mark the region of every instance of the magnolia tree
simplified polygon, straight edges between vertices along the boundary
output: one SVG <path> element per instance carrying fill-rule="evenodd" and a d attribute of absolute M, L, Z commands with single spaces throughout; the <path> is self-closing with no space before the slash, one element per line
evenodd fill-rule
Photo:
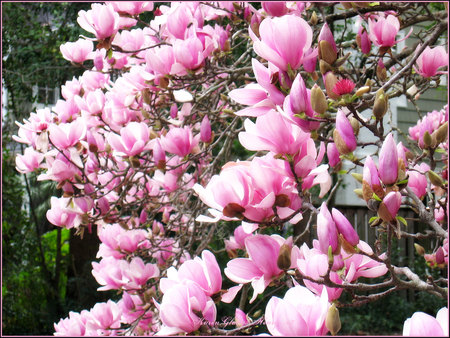
<path fill-rule="evenodd" d="M 17 169 L 23 173 L 38 172 L 40 180 L 56 181 L 62 197 L 53 197 L 46 217 L 52 224 L 82 233 L 96 227 L 101 242 L 92 273 L 102 290 L 117 290 L 121 300 L 97 304 L 91 309 L 71 313 L 55 325 L 55 335 L 168 335 L 177 334 L 226 335 L 250 333 L 255 326 L 265 327 L 271 335 L 335 335 L 340 329 L 339 308 L 358 307 L 400 290 L 423 291 L 431 297 L 448 298 L 448 278 L 423 280 L 407 266 L 393 264 L 393 238 L 430 239 L 437 245 L 431 253 L 416 245 L 417 250 L 432 269 L 448 269 L 447 123 L 448 107 L 430 112 L 418 111 L 417 125 L 409 129 L 408 148 L 392 136 L 396 128 L 390 109 L 390 99 L 404 95 L 414 103 L 422 93 L 437 86 L 448 65 L 448 53 L 438 40 L 447 33 L 447 10 L 438 10 L 429 3 L 284 3 L 183 2 L 157 6 L 150 2 L 107 2 L 79 12 L 78 24 L 92 35 L 60 46 L 65 59 L 86 69 L 84 74 L 61 87 L 62 97 L 52 109 L 39 109 L 21 124 L 15 140 L 28 145 L 23 155 L 17 155 Z M 377 216 L 369 222 L 384 234 L 385 246 L 362 241 L 346 217 L 338 209 L 327 207 L 335 191 L 332 176 L 350 174 L 361 184 L 355 192 Z M 435 318 L 420 311 L 405 321 L 403 334 L 427 336 L 448 335 L 448 309 L 443 307 Z M 300 236 L 283 236 L 286 226 L 296 227 L 307 211 L 318 217 L 307 219 L 306 232 L 317 225 L 317 237 L 311 246 L 298 244 Z M 398 212 L 403 205 L 416 212 L 418 219 L 428 227 L 424 232 L 411 232 Z M 210 246 L 223 223 L 238 225 L 221 250 Z M 228 314 L 234 320 L 225 324 L 216 314 L 223 303 L 229 303 L 240 296 L 239 308 Z M 399 32 L 418 37 L 417 42 L 400 50 L 396 49 Z M 244 312 L 245 305 L 267 296 L 267 306 L 250 314 Z M 347 39 L 349 19 L 360 26 L 355 40 Z M 356 149 L 373 146 L 373 155 L 358 159 Z M 227 250 L 229 259 L 225 266 L 219 266 L 216 255 Z M 413 33 L 412 26 L 422 22 L 432 22 L 431 27 Z M 284 298 L 272 296 L 267 288 L 277 286 L 284 292 Z M 239 144 L 252 154 L 249 158 L 237 158 Z M 234 287 L 223 288 L 222 270 Z M 338 20 L 344 20 L 344 31 L 333 30 Z M 374 141 L 363 141 L 362 133 L 373 135 Z M 143 12 L 151 12 L 151 20 L 141 20 Z M 342 293 L 349 293 L 352 302 L 343 301 Z M 341 170 L 346 161 L 351 170 Z M 263 234 L 273 228 L 273 235 Z M 364 174 L 355 173 L 359 166 Z"/>

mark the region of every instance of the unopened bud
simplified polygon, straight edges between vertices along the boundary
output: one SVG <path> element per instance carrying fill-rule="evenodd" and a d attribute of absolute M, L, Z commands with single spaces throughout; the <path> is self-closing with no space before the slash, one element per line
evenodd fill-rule
<path fill-rule="evenodd" d="M 159 86 L 164 89 L 168 87 L 169 83 L 169 80 L 167 78 L 163 77 L 162 76 L 159 80 Z"/>
<path fill-rule="evenodd" d="M 391 214 L 386 205 L 384 202 L 381 202 L 378 209 L 378 214 L 381 219 L 387 222 L 393 221 L 395 219 Z"/>
<path fill-rule="evenodd" d="M 432 144 L 432 138 L 429 132 L 430 131 L 425 131 L 424 135 L 423 136 L 423 141 L 425 145 L 425 148 L 427 148 L 431 146 Z"/>
<path fill-rule="evenodd" d="M 336 100 L 340 98 L 340 96 L 333 92 L 333 89 L 338 81 L 337 77 L 332 73 L 334 72 L 328 72 L 325 76 L 325 80 L 324 78 L 326 92 L 329 98 Z"/>
<path fill-rule="evenodd" d="M 378 66 L 376 72 L 376 74 L 379 80 L 383 82 L 386 81 L 387 77 L 387 75 L 386 68 Z"/>
<path fill-rule="evenodd" d="M 344 65 L 344 64 L 351 55 L 351 52 L 348 53 L 343 57 L 336 60 L 333 66 L 335 67 L 339 67 L 343 65 Z"/>
<path fill-rule="evenodd" d="M 445 254 L 442 246 L 438 248 L 435 255 L 436 259 L 436 263 L 439 264 L 444 264 L 445 262 Z"/>
<path fill-rule="evenodd" d="M 354 191 L 357 196 L 358 197 L 362 199 L 364 199 L 362 191 L 362 189 L 354 189 Z"/>
<path fill-rule="evenodd" d="M 361 97 L 364 94 L 370 92 L 370 87 L 368 86 L 364 86 L 360 88 L 356 91 L 355 96 Z"/>
<path fill-rule="evenodd" d="M 333 134 L 334 144 L 335 142 L 336 147 L 341 155 L 345 155 L 350 153 L 350 150 L 344 140 L 336 129 L 334 129 Z"/>
<path fill-rule="evenodd" d="M 327 100 L 324 93 L 320 87 L 316 84 L 315 84 L 311 90 L 311 97 L 310 95 L 311 105 L 313 110 L 320 115 L 324 115 L 328 108 L 328 105 Z"/>
<path fill-rule="evenodd" d="M 355 135 L 357 136 L 359 135 L 360 127 L 359 121 L 355 118 L 353 117 L 350 121 L 351 124 Z"/>
<path fill-rule="evenodd" d="M 415 247 L 417 253 L 421 256 L 423 256 L 425 253 L 425 249 L 420 245 L 416 243 L 414 243 L 414 247 Z"/>
<path fill-rule="evenodd" d="M 448 122 L 446 122 L 434 132 L 433 133 L 434 138 L 436 141 L 436 145 L 438 145 L 446 140 L 448 136 Z"/>
<path fill-rule="evenodd" d="M 144 102 L 148 105 L 152 104 L 151 103 L 151 96 L 149 91 L 146 87 L 146 89 L 142 90 L 142 95 Z"/>
<path fill-rule="evenodd" d="M 363 175 L 359 173 L 351 173 L 351 174 L 353 177 L 354 178 L 360 183 L 362 184 L 363 182 Z"/>
<path fill-rule="evenodd" d="M 324 61 L 331 65 L 335 62 L 337 58 L 337 54 L 330 43 L 325 40 L 323 40 L 319 42 L 319 59 Z"/>
<path fill-rule="evenodd" d="M 288 244 L 284 244 L 282 245 L 281 245 L 277 261 L 277 265 L 279 269 L 283 270 L 287 270 L 290 268 L 291 264 L 291 248 Z"/>
<path fill-rule="evenodd" d="M 81 177 L 82 176 L 80 176 L 77 174 L 75 174 L 74 177 L 77 183 L 81 183 L 79 184 L 83 183 L 83 181 Z"/>
<path fill-rule="evenodd" d="M 388 108 L 388 95 L 386 94 L 385 93 L 383 89 L 379 89 L 376 93 L 375 101 L 374 103 L 373 110 L 373 114 L 376 118 L 377 120 L 381 120 L 386 113 Z"/>
<path fill-rule="evenodd" d="M 333 70 L 333 69 L 330 64 L 323 60 L 320 60 L 319 63 L 319 68 L 322 75 L 324 75 L 329 72 L 332 72 Z"/>
<path fill-rule="evenodd" d="M 138 168 L 140 167 L 140 163 L 139 158 L 138 158 L 134 156 L 133 156 L 129 158 L 130 160 L 130 162 L 133 168 Z"/>
<path fill-rule="evenodd" d="M 428 176 L 430 180 L 431 183 L 435 186 L 442 188 L 444 187 L 444 183 L 441 177 L 433 171 L 431 170 L 428 171 Z"/>
<path fill-rule="evenodd" d="M 315 11 L 314 10 L 311 16 L 310 23 L 310 24 L 314 26 L 315 25 L 318 23 L 318 19 L 317 15 Z"/>
<path fill-rule="evenodd" d="M 326 318 L 325 325 L 326 327 L 330 332 L 333 336 L 337 334 L 341 328 L 341 323 L 338 309 L 337 309 L 335 304 L 332 304 L 328 311 Z"/>

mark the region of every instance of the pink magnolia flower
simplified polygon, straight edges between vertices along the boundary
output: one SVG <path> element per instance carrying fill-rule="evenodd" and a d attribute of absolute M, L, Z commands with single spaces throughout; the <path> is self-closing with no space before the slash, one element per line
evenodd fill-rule
<path fill-rule="evenodd" d="M 336 225 L 330 212 L 329 211 L 325 202 L 323 202 L 320 209 L 320 212 L 317 217 L 317 234 L 321 250 L 323 254 L 328 255 L 328 249 L 330 245 L 333 253 L 337 254 L 337 250 L 339 249 L 338 234 L 337 230 Z"/>
<path fill-rule="evenodd" d="M 254 43 L 253 48 L 257 54 L 275 65 L 283 71 L 288 71 L 288 65 L 294 70 L 300 67 L 304 60 L 304 53 L 311 47 L 312 39 L 312 30 L 306 21 L 299 17 L 290 15 L 285 15 L 279 18 L 267 18 L 263 20 L 259 28 L 261 39 L 257 38 L 250 26 L 249 29 L 249 34 Z M 311 53 L 310 57 L 316 56 Z"/>
<path fill-rule="evenodd" d="M 326 288 L 323 289 L 320 297 L 315 295 L 309 290 L 298 284 L 291 288 L 287 291 L 283 299 L 276 297 L 271 298 L 266 307 L 265 318 L 269 332 L 275 336 L 317 336 L 324 335 L 329 331 L 326 327 L 325 322 L 330 305 Z"/>
<path fill-rule="evenodd" d="M 127 126 L 122 128 L 120 132 L 121 137 L 120 137 L 114 133 L 110 133 L 108 137 L 108 141 L 111 145 L 113 149 L 128 156 L 135 156 L 139 154 L 143 151 L 150 148 L 148 143 L 150 134 L 147 125 L 143 122 L 130 122 Z"/>
<path fill-rule="evenodd" d="M 364 164 L 363 175 L 363 181 L 366 181 L 372 190 L 375 190 L 376 186 L 381 186 L 377 167 L 371 156 L 367 156 Z"/>
<path fill-rule="evenodd" d="M 221 172 L 220 175 L 214 175 L 209 182 L 206 188 L 197 183 L 193 186 L 193 189 L 204 203 L 211 207 L 208 211 L 215 217 L 212 219 L 202 215 L 197 218 L 196 221 L 216 222 L 220 219 L 229 220 L 236 219 L 236 217 L 244 214 L 248 205 L 253 199 L 254 189 L 251 185 L 251 179 L 248 172 L 249 163 L 245 162 L 239 162 L 234 165 L 230 165 Z"/>
<path fill-rule="evenodd" d="M 384 203 L 387 208 L 389 214 L 387 215 L 380 215 L 380 217 L 384 220 L 388 222 L 394 220 L 397 215 L 399 209 L 401 205 L 402 196 L 399 192 L 391 191 L 384 198 L 382 203 Z"/>
<path fill-rule="evenodd" d="M 309 133 L 310 131 L 315 130 L 320 126 L 320 122 L 310 121 L 299 117 L 294 115 L 299 115 L 304 114 L 308 117 L 318 117 L 318 114 L 312 109 L 311 102 L 311 90 L 306 88 L 306 85 L 300 73 L 295 79 L 292 86 L 290 93 L 286 98 L 283 105 L 283 111 L 288 118 L 296 124 L 304 131 Z"/>
<path fill-rule="evenodd" d="M 322 276 L 326 274 L 328 267 L 328 258 L 326 254 L 323 254 L 319 248 L 319 241 L 315 240 L 313 242 L 314 247 L 310 250 L 305 242 L 300 249 L 301 254 L 297 261 L 297 265 L 300 272 L 305 275 L 315 279 L 322 278 Z M 304 282 L 306 287 L 317 295 L 321 295 L 325 287 L 328 295 L 328 301 L 332 301 L 338 299 L 344 290 L 340 288 L 333 288 L 312 282 L 305 279 Z M 346 280 L 353 280 L 356 271 L 355 266 L 352 262 L 346 271 L 345 269 L 345 276 Z M 330 273 L 330 279 L 338 284 L 342 284 L 343 282 L 338 273 L 333 270 Z M 339 256 L 335 256 L 335 263 L 339 260 Z"/>
<path fill-rule="evenodd" d="M 99 330 L 115 329 L 120 328 L 121 324 L 120 325 L 121 315 L 121 311 L 117 304 L 109 299 L 107 303 L 96 303 L 86 316 L 88 317 L 86 324 L 86 330 L 90 331 Z"/>
<path fill-rule="evenodd" d="M 365 255 L 355 253 L 351 254 L 346 253 L 342 247 L 341 253 L 344 264 L 347 269 L 351 269 L 352 264 L 355 269 L 355 273 L 350 281 L 356 281 L 359 277 L 374 278 L 379 277 L 384 275 L 388 270 L 385 264 L 376 261 L 370 258 Z M 360 240 L 357 246 L 361 251 L 372 255 L 373 251 L 369 244 L 361 240 Z M 379 256 L 382 259 L 384 259 L 385 255 L 384 253 Z"/>
<path fill-rule="evenodd" d="M 79 15 L 77 20 L 80 26 L 87 31 L 95 35 L 97 39 L 105 39 L 110 37 L 114 35 L 118 32 L 120 19 L 119 14 L 115 12 L 112 5 L 91 4 L 92 9 L 88 11 L 81 10 L 78 14 Z"/>
<path fill-rule="evenodd" d="M 339 109 L 336 116 L 336 133 L 338 133 L 344 144 L 338 141 L 337 145 L 336 135 L 334 138 L 335 143 L 338 149 L 341 154 L 347 154 L 355 150 L 357 145 L 355 136 L 354 131 L 350 122 L 347 118 L 345 114 Z"/>
<path fill-rule="evenodd" d="M 111 4 L 115 11 L 121 13 L 126 13 L 131 15 L 134 16 L 146 11 L 153 11 L 154 6 L 153 2 L 149 1 L 141 1 L 127 2 L 119 1 L 115 2 L 111 1 L 109 2 L 105 2 L 106 5 Z"/>
<path fill-rule="evenodd" d="M 73 227 L 77 228 L 81 223 L 81 216 L 73 211 L 67 208 L 67 207 L 70 202 L 69 198 L 63 198 L 51 197 L 51 209 L 47 211 L 46 216 L 47 218 L 52 224 L 69 229 Z"/>
<path fill-rule="evenodd" d="M 154 73 L 164 75 L 171 74 L 171 70 L 176 61 L 175 59 L 173 47 L 171 46 L 164 45 L 158 48 L 154 48 L 147 50 L 145 55 L 146 65 L 146 70 L 153 71 Z"/>
<path fill-rule="evenodd" d="M 92 268 L 93 266 L 92 274 L 97 281 L 102 286 L 97 289 L 98 291 L 102 291 L 114 289 L 119 289 L 124 286 L 129 282 L 128 278 L 124 276 L 123 271 L 126 271 L 129 267 L 127 260 L 118 259 L 111 257 L 104 257 L 99 263 L 95 262 L 92 262 Z"/>
<path fill-rule="evenodd" d="M 209 297 L 207 297 L 199 285 L 193 281 L 185 280 L 184 284 L 176 284 L 166 291 L 160 305 L 155 302 L 159 310 L 161 320 L 164 325 L 157 335 L 171 335 L 185 332 L 188 333 L 195 331 L 202 325 L 202 320 L 196 315 L 194 311 L 200 312 L 205 320 L 214 323 L 216 318 L 216 308 L 213 300 Z"/>
<path fill-rule="evenodd" d="M 444 47 L 442 46 L 438 46 L 432 49 L 427 46 L 420 56 L 417 58 L 416 63 L 418 67 L 413 66 L 414 70 L 422 76 L 428 78 L 436 75 L 437 74 L 443 74 L 447 72 L 438 71 L 438 68 L 448 65 L 449 59 Z M 421 46 L 421 44 L 417 45 L 416 54 Z"/>
<path fill-rule="evenodd" d="M 339 152 L 334 142 L 329 142 L 327 145 L 327 151 L 326 153 L 329 161 L 329 165 L 332 167 L 334 167 L 341 161 Z"/>
<path fill-rule="evenodd" d="M 208 116 L 209 115 L 205 115 L 202 121 L 200 131 L 200 139 L 201 139 L 203 143 L 211 143 L 212 139 L 211 126 Z"/>
<path fill-rule="evenodd" d="M 123 276 L 127 278 L 129 281 L 124 287 L 125 289 L 132 290 L 139 289 L 145 287 L 149 279 L 159 277 L 160 272 L 156 264 L 146 263 L 139 257 L 134 257 L 129 263 L 127 269 L 123 270 Z"/>
<path fill-rule="evenodd" d="M 285 243 L 285 239 L 277 235 L 258 235 L 260 234 L 245 238 L 246 249 L 249 258 L 237 258 L 228 262 L 224 272 L 227 277 L 234 282 L 239 283 L 247 283 L 251 282 L 254 290 L 254 294 L 250 302 L 251 303 L 256 299 L 257 295 L 263 293 L 266 287 L 271 283 L 273 279 L 282 275 L 285 272 L 277 267 L 277 261 L 281 245 Z"/>
<path fill-rule="evenodd" d="M 44 159 L 44 154 L 34 151 L 33 147 L 29 147 L 25 149 L 25 150 L 23 155 L 17 153 L 16 162 L 16 170 L 19 172 L 24 174 L 32 172 L 39 168 L 45 168 L 46 166 L 45 164 L 41 163 Z"/>
<path fill-rule="evenodd" d="M 376 46 L 381 47 L 391 47 L 409 37 L 413 30 L 412 27 L 410 31 L 404 38 L 399 40 L 395 40 L 395 38 L 400 29 L 400 23 L 397 17 L 393 15 L 388 15 L 386 18 L 382 17 L 378 17 L 378 19 L 369 18 L 369 37 Z"/>
<path fill-rule="evenodd" d="M 193 151 L 194 147 L 198 145 L 200 134 L 197 134 L 194 138 L 191 128 L 188 126 L 184 126 L 184 128 L 172 128 L 165 136 L 161 136 L 161 144 L 164 150 L 170 153 L 175 154 L 183 158 L 189 154 Z"/>
<path fill-rule="evenodd" d="M 70 310 L 68 318 L 61 319 L 58 323 L 54 323 L 54 327 L 55 331 L 54 336 L 83 336 L 89 333 L 91 331 L 86 331 L 86 323 L 89 318 L 89 311 L 84 310 L 80 313 L 71 311 Z"/>
<path fill-rule="evenodd" d="M 397 181 L 398 171 L 398 154 L 396 145 L 392 133 L 390 133 L 386 138 L 383 143 L 381 150 L 379 154 L 379 161 L 378 170 L 379 176 L 381 180 L 384 184 L 389 185 L 393 184 Z"/>
<path fill-rule="evenodd" d="M 187 27 L 193 20 L 192 12 L 191 11 L 186 3 L 179 3 L 173 12 L 171 9 L 171 13 L 168 13 L 167 17 L 166 28 L 171 37 L 182 40 L 186 38 Z"/>
<path fill-rule="evenodd" d="M 250 119 L 246 119 L 244 123 L 246 131 L 239 133 L 239 142 L 246 148 L 253 151 L 264 150 L 272 151 L 277 154 L 287 154 L 292 155 L 298 152 L 300 145 L 309 138 L 309 134 L 302 131 L 302 129 L 287 120 L 278 112 L 271 110 L 265 115 L 258 117 L 255 125 Z"/>
<path fill-rule="evenodd" d="M 60 46 L 60 50 L 64 58 L 75 63 L 82 63 L 88 59 L 93 50 L 94 45 L 92 41 L 88 40 L 81 39 L 75 42 L 68 42 Z"/>
<path fill-rule="evenodd" d="M 172 68 L 172 72 L 175 70 L 175 73 L 184 75 L 183 72 L 184 69 L 195 71 L 200 68 L 204 66 L 204 60 L 209 56 L 212 51 L 214 47 L 212 40 L 207 36 L 206 39 L 208 43 L 206 49 L 199 38 L 194 36 L 189 38 L 185 40 L 181 40 L 177 39 L 173 44 L 174 54 L 176 60 L 179 64 L 176 69 Z"/>
<path fill-rule="evenodd" d="M 449 325 L 448 308 L 444 307 L 439 310 L 436 316 L 436 318 L 430 315 L 423 312 L 415 312 L 412 317 L 405 320 L 403 330 L 403 336 L 418 336 L 427 337 L 448 336 L 449 332 Z"/>
<path fill-rule="evenodd" d="M 209 250 L 204 250 L 202 253 L 202 257 L 196 257 L 192 260 L 188 260 L 183 263 L 178 270 L 178 273 L 174 268 L 170 268 L 168 272 L 168 278 L 162 278 L 160 281 L 160 288 L 163 293 L 166 293 L 174 284 L 178 284 L 186 280 L 192 281 L 198 284 L 205 293 L 206 295 L 210 297 L 219 292 L 222 286 L 222 277 L 220 268 L 214 255 Z"/>
<path fill-rule="evenodd" d="M 322 27 L 318 37 L 319 45 L 321 41 L 325 41 L 329 43 L 333 50 L 337 53 L 337 46 L 333 35 L 327 23 L 325 23 Z"/>
<path fill-rule="evenodd" d="M 417 164 L 413 168 L 423 172 L 423 174 L 413 170 L 408 170 L 408 174 L 409 178 L 408 181 L 408 185 L 415 194 L 420 198 L 421 198 L 426 195 L 427 183 L 426 175 L 424 174 L 430 170 L 429 164 L 423 163 L 419 164 L 421 165 Z"/>
<path fill-rule="evenodd" d="M 359 237 L 357 233 L 351 224 L 345 216 L 338 210 L 334 208 L 332 208 L 332 216 L 337 228 L 338 232 L 343 235 L 344 239 L 348 242 L 353 246 L 356 246 L 359 242 L 360 241 Z"/>
<path fill-rule="evenodd" d="M 262 2 L 262 7 L 266 13 L 272 16 L 281 17 L 288 13 L 288 9 L 289 10 L 286 6 L 286 2 L 281 2 L 276 1 L 276 2 L 271 1 L 269 2 Z"/>
<path fill-rule="evenodd" d="M 245 239 L 253 235 L 252 233 L 246 233 L 243 229 L 242 225 L 237 227 L 234 231 L 234 236 L 231 236 L 229 240 L 224 240 L 226 249 L 229 254 L 230 257 L 235 255 L 230 252 L 238 250 L 236 249 L 245 250 Z"/>
<path fill-rule="evenodd" d="M 356 39 L 356 41 L 363 54 L 369 54 L 371 50 L 371 41 L 369 37 L 369 35 L 366 29 L 361 25 L 360 25 Z"/>

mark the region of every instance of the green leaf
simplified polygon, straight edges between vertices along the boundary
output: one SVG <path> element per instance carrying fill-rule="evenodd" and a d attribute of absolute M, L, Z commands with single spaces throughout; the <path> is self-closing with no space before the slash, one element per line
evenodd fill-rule
<path fill-rule="evenodd" d="M 407 184 L 408 183 L 408 179 L 404 180 L 401 181 L 396 183 L 398 185 Z"/>
<path fill-rule="evenodd" d="M 435 151 L 435 153 L 444 153 L 445 155 L 446 151 L 445 150 L 441 148 L 437 148 Z"/>
<path fill-rule="evenodd" d="M 376 216 L 372 217 L 371 217 L 369 221 L 369 223 L 371 223 L 375 221 L 378 217 Z"/>
<path fill-rule="evenodd" d="M 343 175 L 348 173 L 348 171 L 346 170 L 342 170 L 338 171 L 338 173 L 339 174 Z"/>
<path fill-rule="evenodd" d="M 378 201 L 381 202 L 383 201 L 374 193 L 373 194 L 373 198 Z"/>
<path fill-rule="evenodd" d="M 400 221 L 406 226 L 407 226 L 407 222 L 404 218 L 400 216 L 396 216 L 396 218 Z"/>

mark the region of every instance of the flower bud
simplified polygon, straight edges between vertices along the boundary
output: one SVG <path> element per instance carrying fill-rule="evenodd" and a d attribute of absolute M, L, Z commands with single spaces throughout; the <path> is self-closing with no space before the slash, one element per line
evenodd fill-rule
<path fill-rule="evenodd" d="M 388 96 L 389 95 L 385 94 L 384 90 L 380 88 L 376 93 L 375 101 L 374 103 L 373 110 L 373 114 L 376 118 L 377 120 L 381 120 L 386 113 L 388 108 Z"/>
<path fill-rule="evenodd" d="M 319 60 L 319 68 L 322 75 L 324 75 L 329 72 L 332 72 L 333 70 L 333 69 L 330 64 L 323 60 Z"/>
<path fill-rule="evenodd" d="M 328 72 L 327 72 L 323 78 L 324 78 L 324 80 L 326 92 L 330 99 L 336 100 L 340 98 L 340 95 L 335 94 L 333 91 L 333 89 L 338 81 L 337 77 L 333 74 L 334 73 L 330 71 Z"/>
<path fill-rule="evenodd" d="M 287 270 L 290 268 L 291 264 L 291 248 L 288 244 L 285 244 L 281 245 L 277 261 L 277 267 L 282 270 Z"/>
<path fill-rule="evenodd" d="M 364 199 L 363 196 L 362 189 L 354 189 L 354 191 L 358 198 Z"/>
<path fill-rule="evenodd" d="M 320 87 L 316 84 L 315 84 L 311 90 L 310 97 L 311 105 L 313 110 L 320 115 L 324 115 L 328 108 L 328 105 L 327 100 L 324 93 Z"/>
<path fill-rule="evenodd" d="M 351 173 L 351 174 L 358 182 L 362 184 L 363 182 L 363 175 L 359 173 Z"/>
<path fill-rule="evenodd" d="M 396 145 L 392 134 L 389 134 L 383 143 L 379 156 L 379 166 L 378 170 L 380 179 L 384 184 L 389 185 L 393 184 L 397 181 L 398 173 L 398 153 Z"/>
<path fill-rule="evenodd" d="M 445 254 L 442 245 L 441 248 L 440 246 L 436 252 L 436 263 L 439 264 L 444 264 L 445 262 L 445 257 L 444 259 Z"/>
<path fill-rule="evenodd" d="M 370 86 L 364 86 L 360 88 L 359 88 L 354 95 L 360 97 L 364 94 L 370 92 Z"/>
<path fill-rule="evenodd" d="M 207 143 L 205 144 L 211 143 L 212 139 L 211 138 L 212 135 L 211 130 L 211 125 L 209 120 L 208 115 L 205 115 L 202 121 L 200 129 L 200 137 L 203 143 Z"/>
<path fill-rule="evenodd" d="M 318 23 L 318 19 L 317 15 L 315 11 L 314 10 L 311 16 L 310 23 L 310 24 L 314 26 L 315 25 Z"/>
<path fill-rule="evenodd" d="M 437 187 L 441 187 L 442 188 L 444 187 L 444 183 L 441 177 L 437 174 L 431 170 L 428 171 L 428 176 L 431 183 Z"/>
<path fill-rule="evenodd" d="M 423 138 L 423 142 L 425 146 L 423 147 L 426 149 L 430 147 L 432 145 L 433 141 L 431 136 L 428 130 L 427 129 L 424 133 Z"/>
<path fill-rule="evenodd" d="M 355 135 L 357 136 L 359 135 L 360 127 L 359 121 L 355 118 L 353 117 L 350 121 L 351 124 Z"/>
<path fill-rule="evenodd" d="M 423 256 L 425 253 L 425 249 L 423 247 L 416 243 L 414 243 L 414 247 L 415 247 L 417 253 L 421 256 Z"/>
<path fill-rule="evenodd" d="M 433 137 L 436 141 L 436 145 L 438 145 L 441 143 L 445 142 L 448 136 L 448 122 L 445 122 L 444 124 L 435 131 L 434 131 L 432 135 Z"/>
<path fill-rule="evenodd" d="M 336 128 L 333 133 L 333 137 L 337 148 L 340 154 L 347 154 L 354 151 L 357 145 L 356 140 L 352 126 L 350 122 L 342 111 L 338 110 L 336 117 Z"/>
<path fill-rule="evenodd" d="M 380 59 L 376 70 L 376 74 L 379 80 L 383 82 L 386 81 L 387 77 L 387 74 L 386 69 L 383 62 L 381 58 Z"/>
<path fill-rule="evenodd" d="M 401 201 L 402 195 L 398 192 L 393 191 L 389 193 L 388 193 L 380 204 L 380 206 L 378 210 L 378 214 L 380 218 L 387 222 L 393 221 L 395 218 L 401 205 Z"/>
<path fill-rule="evenodd" d="M 357 233 L 346 217 L 338 210 L 334 208 L 332 208 L 332 216 L 335 223 L 338 231 L 350 245 L 355 246 L 358 244 L 360 239 Z"/>
<path fill-rule="evenodd" d="M 341 328 L 341 323 L 339 315 L 339 312 L 334 303 L 333 303 L 329 309 L 326 318 L 325 325 L 332 335 L 336 335 L 339 331 Z"/>

